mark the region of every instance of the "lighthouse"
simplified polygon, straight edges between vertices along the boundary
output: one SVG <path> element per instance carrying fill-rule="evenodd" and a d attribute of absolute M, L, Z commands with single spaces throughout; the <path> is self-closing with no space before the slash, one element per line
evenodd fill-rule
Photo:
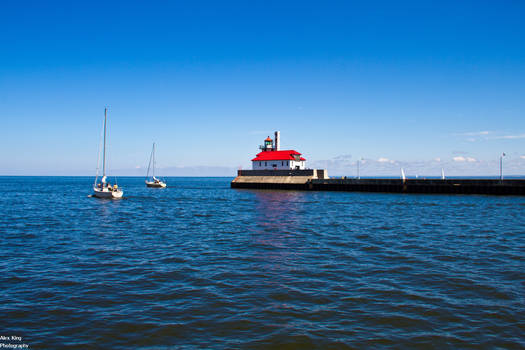
<path fill-rule="evenodd" d="M 274 140 L 268 136 L 264 141 L 263 145 L 259 146 L 261 152 L 257 154 L 255 158 L 252 159 L 252 170 L 305 170 L 305 158 L 301 157 L 301 153 L 294 150 L 280 150 L 280 132 L 276 131 Z"/>

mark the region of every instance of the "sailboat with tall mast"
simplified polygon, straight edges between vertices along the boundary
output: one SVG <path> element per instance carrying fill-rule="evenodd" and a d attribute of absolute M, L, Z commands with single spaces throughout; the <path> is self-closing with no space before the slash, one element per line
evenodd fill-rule
<path fill-rule="evenodd" d="M 102 162 L 103 166 L 102 177 L 100 182 L 98 182 L 98 172 L 99 168 L 97 163 L 97 172 L 93 188 L 94 192 L 92 196 L 100 198 L 115 199 L 123 197 L 123 190 L 116 184 L 113 185 L 107 182 L 106 169 L 106 149 L 107 127 L 107 108 L 105 108 L 104 115 L 104 129 L 103 154 L 103 160 Z M 99 161 L 100 159 L 100 150 L 99 152 Z"/>
<path fill-rule="evenodd" d="M 150 157 L 149 163 L 148 165 L 148 169 L 145 182 L 147 187 L 158 188 L 164 188 L 167 186 L 166 183 L 155 177 L 155 143 L 153 143 L 152 151 Z M 152 176 L 150 179 L 149 176 L 150 168 L 152 168 Z"/>

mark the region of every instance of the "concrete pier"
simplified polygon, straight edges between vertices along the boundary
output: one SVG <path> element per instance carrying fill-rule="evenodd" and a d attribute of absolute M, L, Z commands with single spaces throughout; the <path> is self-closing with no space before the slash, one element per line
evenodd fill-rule
<path fill-rule="evenodd" d="M 266 171 L 260 174 L 255 171 L 241 171 L 231 184 L 231 188 L 269 189 L 292 190 L 327 191 L 345 191 L 401 193 L 456 194 L 510 195 L 525 195 L 525 180 L 472 179 L 367 179 L 328 179 L 324 170 L 301 170 L 308 173 L 282 173 L 277 174 L 273 171 Z"/>
<path fill-rule="evenodd" d="M 308 183 L 313 180 L 317 180 L 328 179 L 326 170 L 310 169 L 305 170 L 239 170 L 238 175 L 231 183 L 231 188 L 248 188 L 271 189 L 283 189 L 308 190 Z"/>

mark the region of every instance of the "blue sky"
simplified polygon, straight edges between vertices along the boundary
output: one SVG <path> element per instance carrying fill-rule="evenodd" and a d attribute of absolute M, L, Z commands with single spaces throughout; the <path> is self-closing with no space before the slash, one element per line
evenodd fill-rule
<path fill-rule="evenodd" d="M 497 175 L 499 155 L 505 151 L 505 170 L 510 174 L 525 174 L 525 3 L 518 1 L 456 1 L 371 2 L 335 1 L 321 2 L 289 1 L 218 2 L 126 1 L 117 2 L 3 1 L 0 5 L 0 113 L 3 135 L 0 141 L 0 174 L 39 175 L 89 175 L 94 174 L 104 106 L 109 106 L 110 168 L 117 174 L 141 175 L 146 169 L 152 141 L 157 142 L 158 165 L 166 175 L 228 175 L 239 167 L 248 168 L 260 142 L 275 130 L 281 130 L 282 146 L 302 152 L 311 167 L 328 167 L 329 174 L 354 175 L 356 160 L 363 158 L 362 173 L 369 175 L 398 174 L 401 166 L 409 174 L 438 175 L 442 168 L 454 175 Z"/>

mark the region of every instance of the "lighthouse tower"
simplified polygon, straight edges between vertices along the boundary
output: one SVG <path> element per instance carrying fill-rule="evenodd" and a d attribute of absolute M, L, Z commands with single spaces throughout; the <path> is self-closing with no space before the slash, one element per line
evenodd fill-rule
<path fill-rule="evenodd" d="M 259 146 L 260 151 L 252 161 L 252 170 L 305 170 L 305 158 L 301 157 L 301 153 L 294 150 L 280 150 L 280 131 L 275 131 L 275 142 L 268 136 L 264 141 L 263 145 Z"/>
<path fill-rule="evenodd" d="M 273 140 L 268 136 L 264 141 L 263 145 L 259 146 L 259 150 L 260 149 L 264 152 L 274 151 Z"/>

